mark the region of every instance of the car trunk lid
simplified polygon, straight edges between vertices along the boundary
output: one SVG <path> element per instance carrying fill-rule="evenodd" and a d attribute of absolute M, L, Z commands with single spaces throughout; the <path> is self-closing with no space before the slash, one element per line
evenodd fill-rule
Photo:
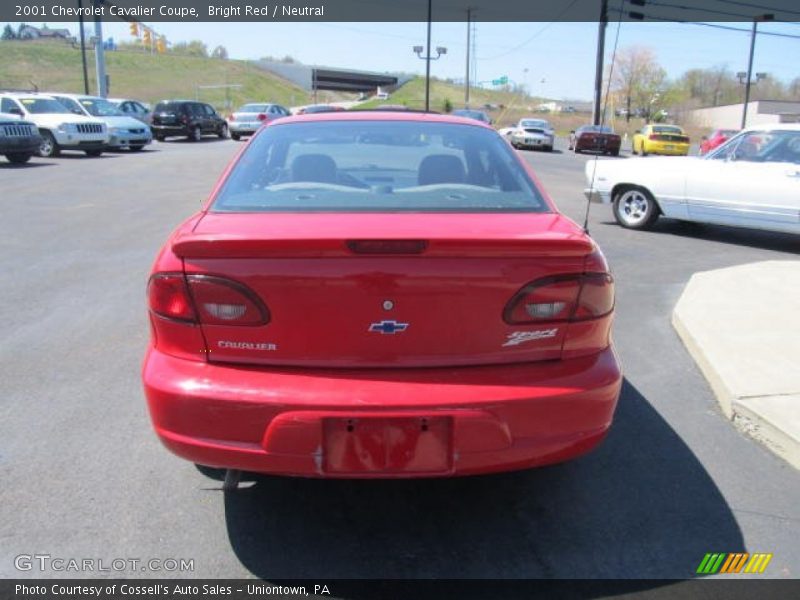
<path fill-rule="evenodd" d="M 268 307 L 270 322 L 259 326 L 202 325 L 211 361 L 300 366 L 357 367 L 471 365 L 559 359 L 566 323 L 510 325 L 503 318 L 504 308 L 520 289 L 532 281 L 557 274 L 580 273 L 593 244 L 574 223 L 557 214 L 236 214 L 208 213 L 191 232 L 177 236 L 171 249 L 184 260 L 186 274 L 223 276 L 246 286 Z M 529 332 L 525 343 L 518 343 L 520 332 Z"/>

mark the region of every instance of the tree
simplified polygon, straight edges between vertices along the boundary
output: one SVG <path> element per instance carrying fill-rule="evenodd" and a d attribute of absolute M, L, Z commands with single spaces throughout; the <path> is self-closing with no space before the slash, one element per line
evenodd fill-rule
<path fill-rule="evenodd" d="M 211 54 L 211 58 L 224 59 L 228 59 L 228 52 L 226 48 L 221 45 L 217 45 L 219 46 L 215 47 Z"/>
<path fill-rule="evenodd" d="M 208 57 L 208 50 L 206 44 L 199 40 L 193 40 L 189 42 L 178 42 L 172 45 L 172 51 L 174 54 L 204 57 Z"/>
<path fill-rule="evenodd" d="M 613 69 L 611 85 L 619 104 L 626 107 L 630 106 L 630 111 L 639 110 L 647 119 L 655 111 L 666 79 L 666 72 L 658 63 L 654 53 L 650 48 L 639 46 L 632 46 L 618 50 Z"/>
<path fill-rule="evenodd" d="M 788 87 L 787 93 L 788 93 L 790 99 L 800 101 L 800 77 L 795 77 L 791 82 Z"/>
<path fill-rule="evenodd" d="M 12 40 L 17 39 L 17 35 L 13 28 L 12 28 L 10 24 L 6 24 L 2 34 L 2 40 Z"/>

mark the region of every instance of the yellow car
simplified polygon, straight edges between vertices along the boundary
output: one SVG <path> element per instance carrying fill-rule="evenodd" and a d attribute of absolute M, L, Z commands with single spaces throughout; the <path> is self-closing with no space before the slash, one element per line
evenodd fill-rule
<path fill-rule="evenodd" d="M 650 154 L 673 155 L 688 155 L 690 144 L 690 139 L 680 127 L 672 125 L 648 124 L 634 134 L 632 141 L 632 153 L 644 156 Z"/>

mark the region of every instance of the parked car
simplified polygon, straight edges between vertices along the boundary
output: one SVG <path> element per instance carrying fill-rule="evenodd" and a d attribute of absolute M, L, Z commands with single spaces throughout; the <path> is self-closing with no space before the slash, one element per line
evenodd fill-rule
<path fill-rule="evenodd" d="M 77 94 L 51 93 L 50 95 L 54 97 L 67 108 L 76 114 L 94 117 L 101 120 L 106 124 L 109 135 L 107 148 L 114 150 L 128 149 L 132 151 L 141 151 L 145 145 L 152 143 L 152 134 L 149 127 L 133 117 L 124 115 L 117 106 L 104 98 Z"/>
<path fill-rule="evenodd" d="M 619 135 L 615 134 L 610 126 L 592 125 L 586 125 L 570 132 L 569 145 L 569 150 L 574 150 L 575 153 L 580 153 L 586 151 L 592 151 L 618 156 L 621 144 L 621 139 Z"/>
<path fill-rule="evenodd" d="M 42 139 L 39 149 L 39 155 L 45 157 L 55 157 L 63 150 L 75 150 L 84 152 L 88 156 L 101 156 L 109 138 L 106 124 L 101 120 L 83 115 L 76 115 L 51 96 L 30 92 L 0 92 L 0 112 L 17 115 L 36 124 Z"/>
<path fill-rule="evenodd" d="M 702 155 L 706 154 L 726 141 L 738 133 L 740 130 L 730 129 L 716 129 L 708 136 L 704 136 L 701 141 L 699 150 L 699 154 Z"/>
<path fill-rule="evenodd" d="M 576 223 L 561 214 L 536 181 L 528 164 L 490 126 L 446 115 L 377 111 L 332 113 L 278 119 L 261 128 L 234 161 L 205 205 L 170 235 L 154 263 L 147 290 L 152 335 L 141 372 L 154 430 L 169 450 L 197 464 L 229 470 L 225 481 L 233 485 L 238 470 L 313 477 L 348 478 L 436 477 L 521 469 L 572 459 L 598 445 L 610 427 L 623 378 L 609 337 L 614 303 L 614 282 L 597 244 Z M 364 136 L 387 143 L 361 143 Z"/>
<path fill-rule="evenodd" d="M 37 154 L 42 141 L 35 123 L 21 120 L 18 114 L 0 113 L 0 154 L 4 155 L 9 162 L 20 164 L 28 162 L 33 155 Z"/>
<path fill-rule="evenodd" d="M 120 98 L 109 98 L 108 100 L 119 107 L 122 113 L 126 115 L 134 118 L 149 126 L 151 119 L 151 112 L 150 107 L 146 104 L 137 100 Z"/>
<path fill-rule="evenodd" d="M 546 119 L 530 118 L 524 118 L 519 121 L 515 128 L 508 134 L 510 143 L 516 148 L 521 149 L 542 149 L 548 151 L 552 151 L 554 146 L 555 133 L 550 123 Z"/>
<path fill-rule="evenodd" d="M 346 110 L 343 107 L 326 104 L 317 104 L 303 107 L 296 110 L 295 114 L 299 115 L 306 114 L 312 114 L 328 112 L 338 112 Z"/>
<path fill-rule="evenodd" d="M 229 133 L 227 122 L 216 111 L 211 105 L 192 100 L 165 100 L 157 104 L 153 111 L 151 119 L 151 129 L 156 140 L 163 141 L 168 137 L 186 137 L 192 141 L 200 141 L 204 135 L 215 135 L 223 139 L 228 137 Z"/>
<path fill-rule="evenodd" d="M 232 139 L 238 140 L 242 137 L 252 135 L 260 127 L 265 123 L 275 119 L 291 115 L 290 111 L 286 108 L 277 104 L 265 103 L 250 103 L 244 105 L 228 117 L 230 135 Z"/>
<path fill-rule="evenodd" d="M 737 135 L 703 157 L 657 158 L 645 161 L 640 160 L 588 162 L 586 168 L 587 188 L 584 193 L 592 200 L 612 204 L 615 218 L 621 226 L 633 229 L 651 228 L 660 215 L 682 220 L 794 233 L 800 233 L 800 124 L 775 124 L 751 128 Z"/>
<path fill-rule="evenodd" d="M 690 146 L 690 140 L 681 127 L 674 125 L 648 124 L 634 134 L 632 141 L 632 155 L 640 154 L 644 156 L 651 154 L 687 156 Z"/>
<path fill-rule="evenodd" d="M 476 120 L 491 125 L 492 121 L 488 114 L 483 111 L 470 109 L 458 109 L 452 111 L 452 115 Z"/>

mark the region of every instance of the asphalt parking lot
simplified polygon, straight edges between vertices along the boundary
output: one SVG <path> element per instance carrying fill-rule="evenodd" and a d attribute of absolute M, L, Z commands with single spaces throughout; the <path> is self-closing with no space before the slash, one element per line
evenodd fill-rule
<path fill-rule="evenodd" d="M 148 334 L 144 293 L 150 262 L 171 228 L 196 209 L 241 143 L 209 138 L 199 143 L 158 142 L 141 153 L 35 159 L 23 167 L 0 163 L 2 289 L 0 293 L 0 371 L 5 390 L 0 407 L 0 577 L 91 576 L 87 573 L 16 571 L 14 556 L 37 553 L 66 558 L 125 559 L 194 559 L 194 571 L 179 573 L 123 571 L 119 576 L 424 578 L 689 578 L 706 552 L 773 552 L 766 577 L 800 577 L 800 473 L 736 430 L 721 414 L 710 389 L 670 325 L 671 310 L 693 272 L 769 259 L 796 259 L 800 246 L 793 236 L 688 224 L 662 219 L 651 233 L 625 230 L 615 224 L 609 207 L 593 205 L 588 227 L 606 253 L 617 281 L 616 344 L 627 376 L 612 432 L 598 451 L 571 463 L 526 472 L 451 480 L 359 482 L 264 478 L 233 494 L 223 494 L 219 481 L 163 450 L 151 430 L 138 374 Z M 555 153 L 524 152 L 560 209 L 580 222 L 585 212 L 583 166 L 589 155 L 575 156 L 561 139 Z"/>

